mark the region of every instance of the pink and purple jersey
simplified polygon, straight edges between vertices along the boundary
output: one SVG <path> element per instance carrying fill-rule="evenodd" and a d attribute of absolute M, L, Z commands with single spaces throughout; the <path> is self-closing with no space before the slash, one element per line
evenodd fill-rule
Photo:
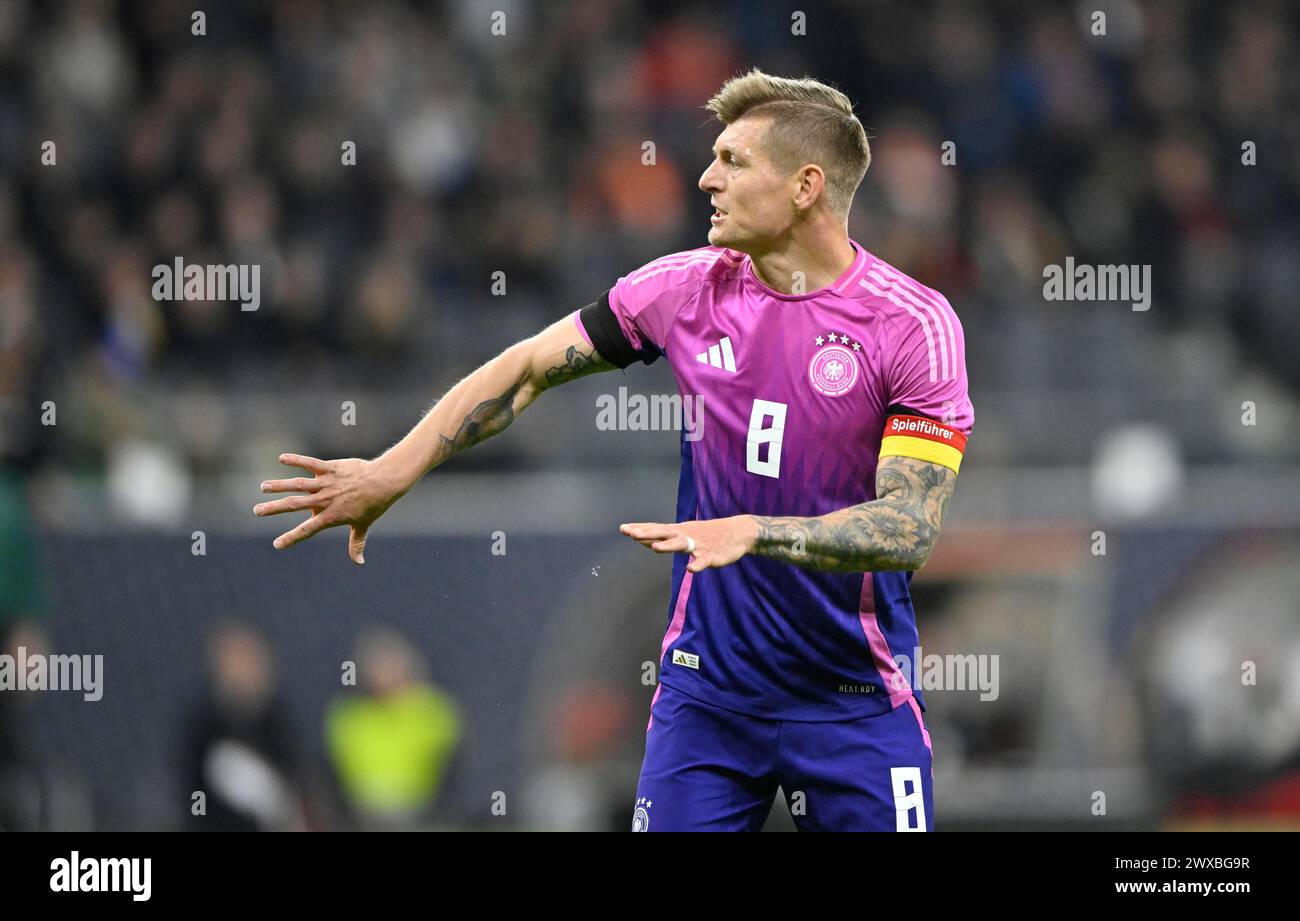
<path fill-rule="evenodd" d="M 962 327 L 946 299 L 853 243 L 857 258 L 831 286 L 806 294 L 779 294 L 756 279 L 748 255 L 714 246 L 664 256 L 622 278 L 603 298 L 575 314 L 578 326 L 604 359 L 620 367 L 666 355 L 683 396 L 700 401 L 696 430 L 682 433 L 677 521 L 738 515 L 817 516 L 875 499 L 876 468 L 888 419 L 892 428 L 884 454 L 908 454 L 957 466 L 936 452 L 958 452 L 972 429 Z M 895 661 L 897 655 L 912 657 L 919 643 L 907 572 L 849 573 L 816 571 L 750 554 L 724 568 L 688 573 L 684 553 L 674 557 L 668 624 L 661 651 L 661 682 L 706 702 L 757 717 L 809 721 L 846 720 L 887 712 L 914 697 L 924 710 L 924 699 Z"/>

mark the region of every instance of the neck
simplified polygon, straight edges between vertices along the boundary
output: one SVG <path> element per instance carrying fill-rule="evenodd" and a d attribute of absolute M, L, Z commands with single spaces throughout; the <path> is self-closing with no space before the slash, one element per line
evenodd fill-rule
<path fill-rule="evenodd" d="M 764 251 L 750 253 L 754 273 L 763 284 L 783 294 L 803 294 L 819 290 L 830 285 L 844 274 L 857 256 L 848 238 L 846 227 L 837 227 L 808 239 L 790 238 L 782 244 Z"/>

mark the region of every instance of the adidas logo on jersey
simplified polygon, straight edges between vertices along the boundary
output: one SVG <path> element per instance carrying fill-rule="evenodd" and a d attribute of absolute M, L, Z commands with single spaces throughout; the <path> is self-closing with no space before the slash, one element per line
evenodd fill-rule
<path fill-rule="evenodd" d="M 672 659 L 672 664 L 682 666 L 696 670 L 700 669 L 700 659 L 698 655 L 686 652 L 679 649 L 674 649 Z"/>
<path fill-rule="evenodd" d="M 695 360 L 734 374 L 736 370 L 734 355 L 729 337 L 723 337 L 718 344 L 711 345 L 708 350 L 697 354 Z"/>

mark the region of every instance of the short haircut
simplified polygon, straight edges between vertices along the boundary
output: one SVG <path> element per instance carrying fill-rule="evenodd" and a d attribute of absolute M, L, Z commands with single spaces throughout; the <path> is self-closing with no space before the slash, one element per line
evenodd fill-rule
<path fill-rule="evenodd" d="M 773 76 L 754 68 L 747 73 L 728 80 L 705 106 L 726 126 L 744 117 L 769 117 L 771 121 L 764 138 L 764 146 L 777 168 L 791 172 L 804 164 L 814 163 L 821 167 L 826 177 L 826 193 L 829 204 L 838 215 L 847 216 L 854 195 L 870 164 L 871 156 L 867 135 L 847 96 L 836 88 L 810 77 L 796 79 Z"/>

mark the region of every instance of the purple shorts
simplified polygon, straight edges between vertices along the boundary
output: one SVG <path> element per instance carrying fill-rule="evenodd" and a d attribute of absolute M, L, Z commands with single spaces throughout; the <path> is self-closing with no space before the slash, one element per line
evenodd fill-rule
<path fill-rule="evenodd" d="M 707 704 L 661 683 L 654 699 L 632 823 L 634 831 L 757 831 L 765 824 L 779 785 L 798 829 L 809 831 L 927 831 L 933 829 L 933 780 L 930 742 L 919 707 L 912 696 L 888 713 L 843 722 L 797 722 L 755 718 Z"/>

